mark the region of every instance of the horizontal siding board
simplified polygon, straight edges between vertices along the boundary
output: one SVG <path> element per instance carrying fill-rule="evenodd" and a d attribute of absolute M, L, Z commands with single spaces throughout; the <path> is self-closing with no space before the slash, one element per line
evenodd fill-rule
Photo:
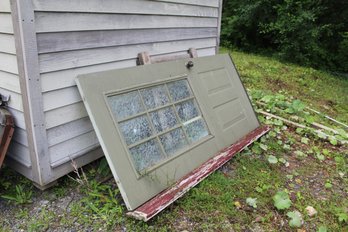
<path fill-rule="evenodd" d="M 38 34 L 37 37 L 39 53 L 45 53 L 65 51 L 92 48 L 96 48 L 116 46 L 160 42 L 181 40 L 205 38 L 209 38 L 216 37 L 217 33 L 217 28 L 171 28 L 169 29 L 150 29 L 128 30 L 98 31 L 69 32 L 49 33 Z"/>
<path fill-rule="evenodd" d="M 14 159 L 18 162 L 28 167 L 31 165 L 30 155 L 29 152 L 29 148 L 15 141 L 11 141 L 10 145 L 8 149 L 8 156 L 9 156 Z"/>
<path fill-rule="evenodd" d="M 157 1 L 131 0 L 105 0 L 101 2 L 97 0 L 82 0 L 78 1 L 64 0 L 34 0 L 34 10 L 37 11 L 69 12 L 77 12 L 100 13 L 136 14 L 147 14 L 170 15 L 192 16 L 209 17 L 218 17 L 218 9 L 214 7 L 206 7 L 191 5 L 187 5 Z"/>
<path fill-rule="evenodd" d="M 9 13 L 11 12 L 10 1 L 11 0 L 0 0 L 0 12 L 5 12 Z"/>
<path fill-rule="evenodd" d="M 219 0 L 156 0 L 162 2 L 167 2 L 183 4 L 194 5 L 206 6 L 215 7 L 219 7 Z"/>
<path fill-rule="evenodd" d="M 77 153 L 78 153 L 82 150 L 91 147 L 95 147 L 99 145 L 98 139 L 94 131 L 91 131 L 80 136 L 66 141 L 62 143 L 50 147 L 49 150 L 50 157 L 51 163 L 54 163 L 58 161 L 67 157 L 72 157 Z"/>
<path fill-rule="evenodd" d="M 76 86 L 75 86 L 67 88 L 61 89 L 54 91 L 43 93 L 43 107 L 45 112 L 51 110 L 71 104 L 76 103 L 82 101 L 80 94 Z"/>
<path fill-rule="evenodd" d="M 46 122 L 46 126 L 50 132 L 50 130 L 54 131 L 55 127 L 67 125 L 67 129 L 71 126 L 66 124 L 69 123 L 73 124 L 73 120 L 74 121 L 88 117 L 87 113 L 82 102 L 77 100 L 81 100 L 80 96 L 76 95 L 76 99 L 72 99 L 72 101 L 66 101 L 62 102 L 65 106 L 50 110 L 45 112 Z M 84 68 L 76 73 L 69 73 L 69 70 L 57 72 L 55 74 L 56 77 L 70 75 L 71 82 L 66 81 L 66 84 L 70 84 L 75 86 L 74 80 L 78 74 L 86 73 L 91 72 L 96 72 L 102 70 L 107 70 L 104 65 L 95 65 L 87 68 L 94 68 L 91 70 L 86 70 Z M 215 47 L 206 48 L 197 50 L 199 56 L 203 56 L 214 55 L 216 50 Z M 49 143 L 54 143 L 63 142 L 60 140 L 65 138 L 63 137 L 54 139 L 54 134 L 52 131 L 48 137 L 49 139 Z M 133 65 L 120 62 L 122 64 L 118 67 L 116 62 L 114 67 L 109 67 L 110 69 L 117 68 L 122 68 L 123 66 L 128 67 L 135 65 L 135 59 Z M 57 98 L 63 97 L 65 90 L 61 91 L 55 91 L 58 93 L 62 93 Z M 172 55 L 176 55 L 183 54 L 186 52 L 182 51 L 171 54 Z M 71 90 L 75 88 L 68 88 L 67 89 Z M 81 134 L 85 131 L 81 130 Z M 49 73 L 45 75 L 52 75 Z M 75 71 L 79 69 L 74 69 Z M 54 79 L 54 75 L 52 78 Z M 49 83 L 49 81 L 46 82 Z"/>
<path fill-rule="evenodd" d="M 14 35 L 8 34 L 6 34 L 0 33 L 0 52 L 4 53 L 15 54 L 16 54 L 15 42 Z"/>
<path fill-rule="evenodd" d="M 6 162 L 7 166 L 11 168 L 17 172 L 21 174 L 30 180 L 33 180 L 32 169 L 32 165 L 24 165 L 19 162 L 16 160 L 11 158 L 9 154 L 6 159 Z"/>
<path fill-rule="evenodd" d="M 136 65 L 136 59 L 126 60 L 117 62 L 102 64 L 72 69 L 58 71 L 49 73 L 41 74 L 41 78 L 42 88 L 43 92 L 53 91 L 54 90 L 70 87 L 76 85 L 75 80 L 77 75 L 85 74 L 93 72 L 105 71 L 106 70 L 117 69 L 131 67 Z M 214 55 L 216 51 L 212 51 L 216 48 L 212 47 L 210 48 L 205 48 L 197 50 L 199 58 L 201 56 Z M 174 53 L 178 55 L 180 53 Z"/>
<path fill-rule="evenodd" d="M 14 132 L 13 139 L 15 141 L 18 143 L 23 145 L 24 146 L 28 147 L 28 145 L 27 132 L 24 130 L 20 128 L 16 127 Z"/>
<path fill-rule="evenodd" d="M 0 72 L 0 88 L 6 89 L 13 92 L 20 94 L 20 88 L 19 79 L 18 75 L 5 72 L 1 71 Z"/>
<path fill-rule="evenodd" d="M 75 157 L 72 157 L 72 158 L 77 166 L 77 167 L 81 167 L 87 164 L 104 156 L 102 149 L 98 146 L 95 148 L 88 148 L 80 151 L 80 154 L 76 153 Z M 65 175 L 70 172 L 75 170 L 74 169 L 71 164 L 71 157 L 67 157 L 63 159 L 51 164 L 52 170 L 52 175 L 55 179 Z"/>
<path fill-rule="evenodd" d="M 0 94 L 3 95 L 10 95 L 10 99 L 7 104 L 7 107 L 10 108 L 14 109 L 18 111 L 23 112 L 23 109 L 22 96 L 19 94 L 8 90 L 0 87 Z"/>
<path fill-rule="evenodd" d="M 77 51 L 43 54 L 39 56 L 41 73 L 50 72 L 64 69 L 68 69 L 98 64 L 130 59 L 136 58 L 138 53 L 144 51 L 149 51 L 150 55 L 157 55 L 187 50 L 191 47 L 195 47 L 196 49 L 215 46 L 216 42 L 216 38 L 209 38 L 205 39 L 188 40 L 169 42 L 123 46 L 95 49 L 81 50 Z"/>
<path fill-rule="evenodd" d="M 13 27 L 11 15 L 10 13 L 0 13 L 0 33 L 13 34 Z"/>
<path fill-rule="evenodd" d="M 12 115 L 14 119 L 15 126 L 20 128 L 24 130 L 26 130 L 25 120 L 24 117 L 24 113 L 20 111 L 10 108 L 7 107 L 7 108 L 10 112 Z"/>
<path fill-rule="evenodd" d="M 99 144 L 95 144 L 82 149 L 81 149 L 77 152 L 71 155 L 65 157 L 50 164 L 53 169 L 54 176 L 55 175 L 61 176 L 62 174 L 61 173 L 62 169 L 61 168 L 65 169 L 65 173 L 69 173 L 71 169 L 72 168 L 67 168 L 67 166 L 73 166 L 71 165 L 72 159 L 78 167 L 82 166 L 91 162 L 103 156 L 104 156 Z M 83 163 L 85 164 L 80 164 Z"/>
<path fill-rule="evenodd" d="M 14 74 L 18 74 L 18 70 L 17 61 L 16 55 L 11 54 L 3 53 L 0 52 L 0 71 L 3 71 L 8 72 Z"/>
<path fill-rule="evenodd" d="M 42 91 L 45 92 L 63 88 L 74 86 L 76 85 L 75 80 L 77 75 L 90 73 L 95 72 L 122 68 L 131 67 L 136 65 L 136 59 L 125 60 L 116 62 L 83 67 L 79 68 L 64 70 L 59 70 L 59 71 L 42 74 L 41 73 L 41 77 Z"/>
<path fill-rule="evenodd" d="M 48 129 L 61 125 L 68 123 L 72 121 L 80 119 L 88 116 L 88 115 L 84 106 L 82 102 L 78 102 L 80 103 L 77 103 L 66 106 L 49 111 L 45 112 L 46 128 Z"/>
<path fill-rule="evenodd" d="M 93 131 L 93 127 L 88 117 L 83 118 L 66 124 L 52 128 L 48 130 L 47 131 L 48 142 L 50 147 L 71 139 L 91 131 Z"/>
<path fill-rule="evenodd" d="M 197 53 L 198 57 L 211 56 L 216 54 L 216 47 L 209 47 L 211 48 L 206 48 L 197 50 Z"/>
<path fill-rule="evenodd" d="M 217 27 L 218 23 L 218 18 L 189 17 L 183 16 L 168 16 L 146 15 L 134 15 L 112 14 L 73 13 L 54 13 L 39 12 L 35 13 L 36 29 L 37 33 L 48 32 L 81 31 L 102 30 L 132 29 L 169 28 L 182 28 L 205 27 Z"/>

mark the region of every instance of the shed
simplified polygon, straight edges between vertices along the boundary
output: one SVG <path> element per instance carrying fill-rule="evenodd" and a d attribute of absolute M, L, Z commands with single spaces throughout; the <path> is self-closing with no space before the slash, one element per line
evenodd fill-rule
<path fill-rule="evenodd" d="M 218 51 L 222 0 L 74 0 L 0 0 L 0 95 L 11 95 L 7 107 L 14 117 L 16 127 L 14 136 L 7 155 L 6 164 L 31 180 L 40 188 L 46 188 L 59 178 L 73 170 L 72 159 L 79 167 L 100 158 L 103 154 L 75 83 L 76 75 L 105 70 L 136 66 L 137 54 L 146 50 L 153 57 L 160 57 L 170 55 L 180 55 L 187 52 L 190 47 L 196 48 L 199 57 L 213 55 Z"/>

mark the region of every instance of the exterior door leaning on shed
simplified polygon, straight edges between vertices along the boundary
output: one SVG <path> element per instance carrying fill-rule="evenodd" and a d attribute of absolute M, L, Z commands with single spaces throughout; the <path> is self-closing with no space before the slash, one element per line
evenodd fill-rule
<path fill-rule="evenodd" d="M 221 0 L 169 0 L 163 1 L 127 0 L 106 0 L 101 2 L 97 0 L 78 0 L 74 1 L 64 0 L 0 0 L 0 94 L 10 95 L 11 99 L 7 108 L 14 117 L 16 127 L 14 136 L 6 158 L 6 164 L 33 181 L 37 187 L 43 189 L 48 187 L 58 179 L 73 170 L 72 160 L 80 167 L 103 156 L 99 143 L 75 84 L 76 75 L 106 70 L 135 66 L 137 54 L 146 50 L 153 57 L 185 54 L 190 47 L 196 47 L 199 57 L 217 54 L 219 40 L 221 13 Z"/>

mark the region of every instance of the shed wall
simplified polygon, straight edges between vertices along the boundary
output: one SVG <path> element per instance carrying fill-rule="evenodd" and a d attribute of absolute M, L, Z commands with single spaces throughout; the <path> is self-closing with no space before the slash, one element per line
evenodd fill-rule
<path fill-rule="evenodd" d="M 135 66 L 137 53 L 148 50 L 151 56 L 160 56 L 185 53 L 191 47 L 196 47 L 199 56 L 215 55 L 217 46 L 219 21 L 219 0 L 176 0 L 157 1 L 135 0 L 106 0 L 101 3 L 97 0 L 81 0 L 77 1 L 63 0 L 33 0 L 42 89 L 43 101 L 49 148 L 51 167 L 55 168 L 99 146 L 99 144 L 75 84 L 76 75 L 92 72 L 125 67 Z"/>
<path fill-rule="evenodd" d="M 0 0 L 0 94 L 10 95 L 10 100 L 7 107 L 14 117 L 16 127 L 12 141 L 8 151 L 8 157 L 13 160 L 18 164 L 22 166 L 19 171 L 30 168 L 31 166 L 25 122 L 24 121 L 23 105 L 18 73 L 18 69 L 14 33 L 11 14 L 10 1 L 8 0 Z"/>

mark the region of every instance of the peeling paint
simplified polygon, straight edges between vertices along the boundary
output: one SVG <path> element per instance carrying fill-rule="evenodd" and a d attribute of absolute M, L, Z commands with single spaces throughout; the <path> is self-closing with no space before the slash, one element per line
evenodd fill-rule
<path fill-rule="evenodd" d="M 194 170 L 181 179 L 176 182 L 173 186 L 163 191 L 153 198 L 135 210 L 126 214 L 139 220 L 148 221 L 159 213 L 199 183 L 213 172 L 215 171 L 227 162 L 236 154 L 244 149 L 255 141 L 270 130 L 270 127 L 266 126 L 261 126 L 248 134 L 244 137 L 234 144 L 224 149 L 214 157 L 207 161 L 199 167 Z"/>

